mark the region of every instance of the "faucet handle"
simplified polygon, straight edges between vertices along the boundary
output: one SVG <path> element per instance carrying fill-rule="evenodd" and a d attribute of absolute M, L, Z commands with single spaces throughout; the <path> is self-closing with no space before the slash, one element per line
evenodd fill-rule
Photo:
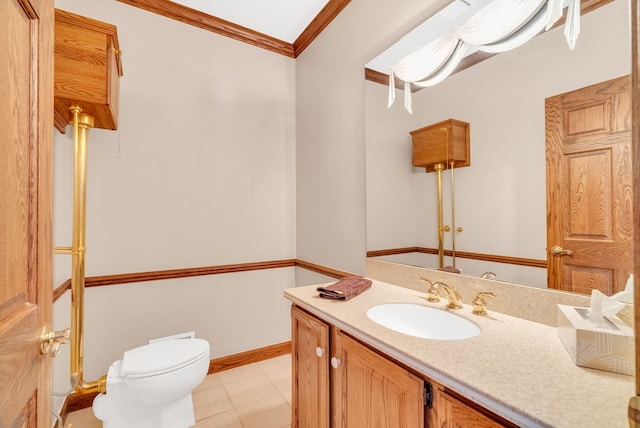
<path fill-rule="evenodd" d="M 496 297 L 496 293 L 483 291 L 482 292 L 478 292 L 472 302 L 473 309 L 471 313 L 478 315 L 487 315 L 487 303 L 484 297 Z"/>
<path fill-rule="evenodd" d="M 440 299 L 437 286 L 430 280 L 424 277 L 419 277 L 420 280 L 429 284 L 429 287 L 427 291 L 427 299 L 429 302 L 433 302 L 435 303 L 440 301 Z"/>
<path fill-rule="evenodd" d="M 419 276 L 419 280 L 420 280 L 427 283 L 431 286 L 433 286 L 434 283 L 430 280 L 426 278 L 421 276 L 420 278 Z"/>

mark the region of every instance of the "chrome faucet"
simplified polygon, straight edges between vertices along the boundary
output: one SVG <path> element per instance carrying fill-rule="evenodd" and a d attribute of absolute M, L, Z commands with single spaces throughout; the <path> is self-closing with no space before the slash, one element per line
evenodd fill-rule
<path fill-rule="evenodd" d="M 440 302 L 440 290 L 442 289 L 446 292 L 449 303 L 447 307 L 454 309 L 459 309 L 463 307 L 461 303 L 461 297 L 455 288 L 456 287 L 451 287 L 444 283 L 440 282 L 433 282 L 423 277 L 420 277 L 420 280 L 424 281 L 430 284 L 430 286 L 427 292 L 428 296 L 427 299 L 431 302 Z"/>

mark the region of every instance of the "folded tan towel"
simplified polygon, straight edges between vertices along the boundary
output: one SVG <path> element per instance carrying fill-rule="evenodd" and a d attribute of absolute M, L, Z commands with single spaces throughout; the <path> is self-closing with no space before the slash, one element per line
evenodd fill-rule
<path fill-rule="evenodd" d="M 318 287 L 319 295 L 320 297 L 347 301 L 365 291 L 371 287 L 372 281 L 368 279 L 360 277 L 345 277 L 335 283 L 325 287 Z"/>

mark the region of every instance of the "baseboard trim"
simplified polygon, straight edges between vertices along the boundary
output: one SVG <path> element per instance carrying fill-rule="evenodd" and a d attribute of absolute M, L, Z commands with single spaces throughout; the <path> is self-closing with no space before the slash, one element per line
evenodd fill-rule
<path fill-rule="evenodd" d="M 98 394 L 97 392 L 85 393 L 81 393 L 75 392 L 69 395 L 68 395 L 63 406 L 63 412 L 60 414 L 64 422 L 68 414 L 76 411 L 91 407 L 94 399 Z"/>
<path fill-rule="evenodd" d="M 289 354 L 291 353 L 291 341 L 289 341 L 239 353 L 218 358 L 212 359 L 209 366 L 208 374 L 211 374 L 230 369 L 276 357 Z"/>
<path fill-rule="evenodd" d="M 63 403 L 59 411 L 59 415 L 60 415 L 62 421 L 64 421 L 69 413 L 70 413 L 68 409 L 69 401 L 69 396 L 67 396 L 63 402 Z M 59 421 L 60 420 L 56 420 L 54 426 L 53 424 L 53 428 L 64 428 L 64 423 L 61 427 Z"/>
<path fill-rule="evenodd" d="M 280 343 L 218 358 L 211 359 L 207 375 L 211 374 L 280 356 L 290 354 L 291 352 L 291 341 Z M 92 393 L 73 393 L 67 396 L 61 408 L 60 415 L 64 421 L 69 413 L 91 407 L 94 399 L 98 394 L 94 392 Z M 57 421 L 53 428 L 62 428 Z"/>

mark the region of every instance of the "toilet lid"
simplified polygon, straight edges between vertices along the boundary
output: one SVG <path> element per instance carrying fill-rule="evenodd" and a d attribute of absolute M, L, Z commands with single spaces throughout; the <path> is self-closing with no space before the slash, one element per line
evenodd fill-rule
<path fill-rule="evenodd" d="M 169 372 L 191 364 L 196 361 L 203 358 L 209 358 L 210 347 L 208 341 L 201 339 L 176 339 L 156 342 L 126 351 L 123 356 L 120 375 L 124 377 L 141 377 L 157 375 Z"/>

